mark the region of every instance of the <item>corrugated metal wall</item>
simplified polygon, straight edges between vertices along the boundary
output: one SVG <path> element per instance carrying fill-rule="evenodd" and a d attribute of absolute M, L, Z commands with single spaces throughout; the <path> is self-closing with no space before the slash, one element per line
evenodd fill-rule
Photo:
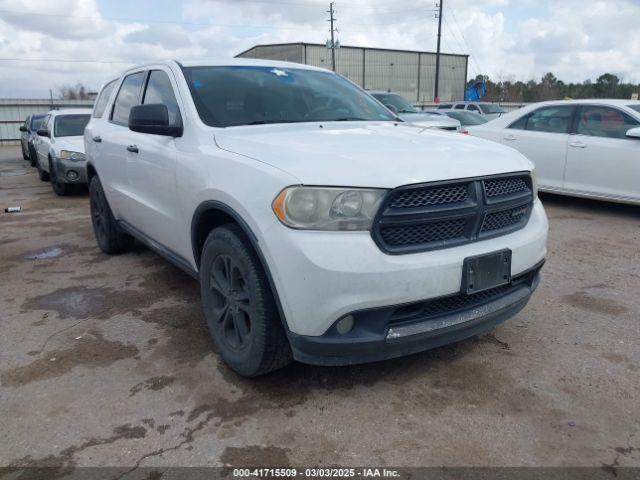
<path fill-rule="evenodd" d="M 434 84 L 436 57 L 435 53 L 362 48 L 358 47 L 343 47 L 336 50 L 336 71 L 345 76 L 366 89 L 390 91 L 401 94 L 411 102 L 432 102 L 434 98 Z M 331 69 L 331 51 L 322 45 L 310 44 L 286 44 L 257 46 L 238 55 L 238 57 L 291 61 Z M 466 86 L 466 75 L 468 57 L 464 55 L 441 54 L 440 66 L 439 94 L 441 101 L 463 100 Z"/>
<path fill-rule="evenodd" d="M 254 58 L 285 61 L 299 63 L 304 63 L 303 50 L 303 44 L 288 44 L 286 45 L 260 46 L 255 47 L 248 51 L 243 53 L 241 57 L 248 58 Z"/>
<path fill-rule="evenodd" d="M 20 134 L 19 128 L 24 122 L 28 115 L 46 113 L 51 109 L 52 103 L 49 99 L 0 99 L 0 145 L 8 145 L 19 144 Z M 53 104 L 54 108 L 74 108 L 72 107 L 84 108 L 93 106 L 93 100 L 64 100 L 54 99 Z"/>

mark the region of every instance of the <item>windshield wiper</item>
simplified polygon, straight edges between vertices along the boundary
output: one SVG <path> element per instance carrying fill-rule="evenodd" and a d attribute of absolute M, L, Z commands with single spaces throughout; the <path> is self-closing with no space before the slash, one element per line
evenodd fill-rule
<path fill-rule="evenodd" d="M 300 121 L 294 120 L 256 120 L 258 121 L 253 121 L 249 123 L 237 125 L 237 126 L 246 125 L 255 125 L 268 124 L 289 123 L 297 123 Z"/>
<path fill-rule="evenodd" d="M 325 120 L 328 121 L 334 121 L 338 122 L 343 121 L 370 121 L 370 119 L 361 118 L 357 117 L 344 117 L 340 118 L 331 120 Z"/>

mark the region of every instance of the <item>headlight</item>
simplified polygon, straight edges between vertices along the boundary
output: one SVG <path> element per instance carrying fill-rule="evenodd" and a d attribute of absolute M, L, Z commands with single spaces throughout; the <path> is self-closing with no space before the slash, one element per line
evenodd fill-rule
<path fill-rule="evenodd" d="M 293 186 L 285 189 L 276 197 L 272 204 L 273 211 L 281 222 L 286 226 L 297 229 L 318 230 L 369 230 L 386 190 L 380 189 L 336 188 Z"/>
<path fill-rule="evenodd" d="M 73 161 L 82 161 L 86 159 L 85 154 L 83 153 L 65 150 L 61 150 L 60 153 L 60 159 L 66 160 L 67 159 Z"/>
<path fill-rule="evenodd" d="M 538 191 L 538 179 L 537 170 L 534 168 L 531 172 L 532 187 L 534 200 L 536 197 L 537 199 Z"/>

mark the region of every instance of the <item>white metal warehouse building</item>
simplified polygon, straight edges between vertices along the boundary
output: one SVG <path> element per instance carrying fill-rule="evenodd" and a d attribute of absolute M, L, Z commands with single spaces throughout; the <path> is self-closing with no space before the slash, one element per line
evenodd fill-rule
<path fill-rule="evenodd" d="M 52 109 L 69 108 L 82 108 L 93 107 L 94 100 L 31 99 L 17 99 L 9 98 L 7 99 L 0 99 L 0 145 L 19 145 L 20 134 L 19 127 L 24 123 L 27 116 L 35 114 L 42 114 L 47 112 Z"/>
<path fill-rule="evenodd" d="M 432 52 L 399 50 L 360 47 L 342 46 L 336 50 L 336 72 L 348 78 L 365 89 L 389 91 L 400 94 L 412 103 L 429 103 L 434 101 L 434 91 L 436 60 L 436 54 Z M 299 43 L 259 45 L 239 53 L 237 57 L 287 61 L 331 69 L 331 50 L 321 44 Z M 468 55 L 440 53 L 439 96 L 441 101 L 463 100 L 466 86 Z"/>

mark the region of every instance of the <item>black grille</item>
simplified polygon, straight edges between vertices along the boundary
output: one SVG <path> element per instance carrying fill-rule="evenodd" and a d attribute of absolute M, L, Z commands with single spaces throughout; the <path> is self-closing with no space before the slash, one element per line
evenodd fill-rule
<path fill-rule="evenodd" d="M 510 195 L 516 193 L 525 192 L 529 189 L 526 181 L 526 177 L 511 177 L 509 178 L 504 178 L 485 180 L 484 185 L 487 198 L 491 198 Z"/>
<path fill-rule="evenodd" d="M 468 191 L 467 184 L 459 184 L 440 187 L 430 187 L 406 191 L 401 193 L 393 198 L 389 205 L 390 208 L 398 209 L 403 208 L 409 208 L 458 203 L 466 201 L 468 197 Z"/>
<path fill-rule="evenodd" d="M 529 205 L 524 205 L 494 212 L 486 214 L 481 228 L 481 232 L 488 232 L 511 227 L 520 223 L 525 219 L 529 211 Z"/>
<path fill-rule="evenodd" d="M 533 270 L 513 278 L 509 284 L 471 294 L 459 293 L 429 301 L 420 302 L 396 308 L 391 315 L 389 322 L 391 324 L 416 321 L 422 321 L 441 316 L 455 313 L 464 310 L 486 304 L 525 286 L 530 286 L 540 268 Z"/>
<path fill-rule="evenodd" d="M 533 200 L 530 176 L 521 173 L 501 176 L 406 186 L 392 191 L 386 197 L 374 222 L 371 235 L 380 248 L 387 253 L 396 254 L 411 253 L 455 246 L 508 233 L 523 227 L 528 220 Z"/>
<path fill-rule="evenodd" d="M 463 237 L 466 224 L 466 219 L 456 219 L 440 222 L 436 222 L 427 224 L 392 226 L 382 228 L 380 232 L 386 244 L 393 246 L 404 245 L 411 245 L 450 240 Z"/>

